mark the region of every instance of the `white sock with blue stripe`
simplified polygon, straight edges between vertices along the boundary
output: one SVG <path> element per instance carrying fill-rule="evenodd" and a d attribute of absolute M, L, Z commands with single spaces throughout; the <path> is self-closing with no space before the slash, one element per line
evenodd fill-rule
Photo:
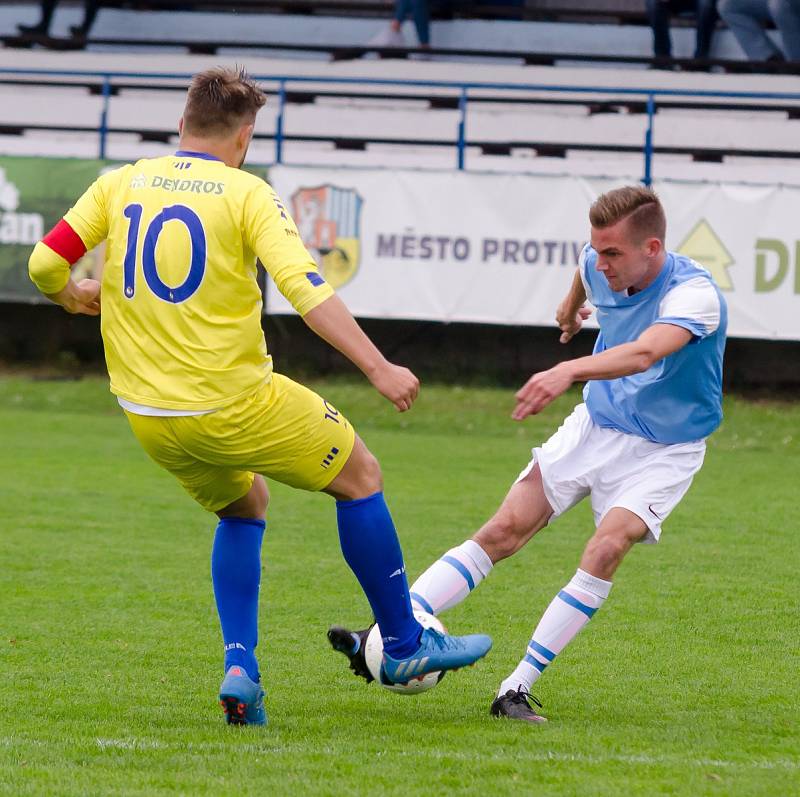
<path fill-rule="evenodd" d="M 461 602 L 491 571 L 493 564 L 487 553 L 473 540 L 467 540 L 459 546 L 449 550 L 423 573 L 410 587 L 410 596 L 413 608 L 422 610 L 435 615 Z"/>
<path fill-rule="evenodd" d="M 505 695 L 508 690 L 516 690 L 520 687 L 527 693 L 549 664 L 578 633 L 607 599 L 613 582 L 600 579 L 579 568 L 570 582 L 560 591 L 547 608 L 533 634 L 524 657 L 510 676 L 501 683 L 499 695 Z"/>

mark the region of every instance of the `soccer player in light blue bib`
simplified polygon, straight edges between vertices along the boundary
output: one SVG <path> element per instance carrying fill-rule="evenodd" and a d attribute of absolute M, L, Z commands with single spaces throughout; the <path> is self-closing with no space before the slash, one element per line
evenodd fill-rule
<path fill-rule="evenodd" d="M 445 553 L 410 587 L 413 606 L 437 614 L 461 602 L 488 575 L 495 563 L 514 554 L 544 526 L 589 495 L 597 529 L 585 548 L 576 573 L 546 608 L 515 671 L 503 681 L 490 709 L 493 715 L 537 723 L 546 721 L 531 706 L 533 684 L 608 598 L 615 571 L 635 542 L 657 543 L 664 521 L 687 491 L 705 456 L 705 439 L 721 423 L 721 378 L 727 319 L 726 303 L 708 271 L 691 259 L 665 250 L 666 219 L 658 197 L 648 188 L 631 185 L 601 195 L 590 208 L 591 241 L 582 252 L 573 283 L 555 316 L 566 344 L 592 313 L 586 299 L 595 307 L 600 328 L 593 355 L 563 362 L 532 377 L 517 394 L 513 419 L 520 420 L 539 412 L 576 382 L 586 381 L 583 400 L 548 441 L 533 450 L 533 457 L 510 490 L 497 512 L 472 538 Z M 359 662 L 351 657 L 351 667 L 360 674 Z"/>

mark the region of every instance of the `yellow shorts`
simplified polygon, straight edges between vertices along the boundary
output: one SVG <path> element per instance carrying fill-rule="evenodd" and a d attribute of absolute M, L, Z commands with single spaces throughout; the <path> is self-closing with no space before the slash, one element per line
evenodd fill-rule
<path fill-rule="evenodd" d="M 272 379 L 245 399 L 209 414 L 193 416 L 144 416 L 125 411 L 134 433 L 150 457 L 176 477 L 191 496 L 207 510 L 215 512 L 245 495 L 251 487 L 256 473 L 294 487 L 312 491 L 324 489 L 339 473 L 352 452 L 355 436 L 352 426 L 332 405 L 315 393 L 284 376 L 273 372 Z"/>

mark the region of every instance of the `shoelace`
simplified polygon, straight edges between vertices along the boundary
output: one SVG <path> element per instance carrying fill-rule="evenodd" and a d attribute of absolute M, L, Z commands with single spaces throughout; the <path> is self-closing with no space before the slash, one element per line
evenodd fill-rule
<path fill-rule="evenodd" d="M 434 628 L 427 628 L 428 637 L 432 639 L 436 645 L 441 650 L 458 650 L 463 648 L 463 644 L 458 638 L 445 635 L 436 629 Z"/>
<path fill-rule="evenodd" d="M 511 699 L 514 702 L 521 702 L 526 704 L 530 709 L 531 707 L 528 701 L 532 701 L 538 708 L 542 708 L 543 704 L 534 696 L 520 687 Z"/>

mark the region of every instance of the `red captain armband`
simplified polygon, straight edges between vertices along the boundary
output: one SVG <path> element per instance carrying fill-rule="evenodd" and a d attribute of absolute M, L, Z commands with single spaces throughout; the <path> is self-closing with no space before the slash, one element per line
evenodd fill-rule
<path fill-rule="evenodd" d="M 86 253 L 87 249 L 80 237 L 66 221 L 62 218 L 41 241 L 57 254 L 64 258 L 70 265 L 74 265 Z"/>

